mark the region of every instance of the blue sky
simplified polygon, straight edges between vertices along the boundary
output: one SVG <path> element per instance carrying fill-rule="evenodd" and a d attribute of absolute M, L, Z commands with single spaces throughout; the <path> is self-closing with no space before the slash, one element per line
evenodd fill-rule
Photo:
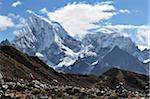
<path fill-rule="evenodd" d="M 134 24 L 136 25 L 147 24 L 148 20 L 148 1 L 150 0 L 19 0 L 23 3 L 21 5 L 15 8 L 12 8 L 11 6 L 16 0 L 0 0 L 2 4 L 1 5 L 0 14 L 4 15 L 8 15 L 9 13 L 13 13 L 18 14 L 22 16 L 28 16 L 27 13 L 25 13 L 27 9 L 29 9 L 33 10 L 33 11 L 38 13 L 39 10 L 45 7 L 46 8 L 50 11 L 53 11 L 68 4 L 68 3 L 77 2 L 84 2 L 93 4 L 98 2 L 105 1 L 114 1 L 114 6 L 119 9 L 127 9 L 132 11 L 132 13 L 130 14 L 119 15 L 115 16 L 113 20 L 111 21 L 115 24 L 121 23 L 122 24 Z"/>
<path fill-rule="evenodd" d="M 1 25 L 2 23 L 1 21 L 0 24 L 0 41 L 1 41 L 7 38 L 10 40 L 12 40 L 14 36 L 13 31 L 17 30 L 15 29 L 17 28 L 13 26 L 20 23 L 19 19 L 23 18 L 27 18 L 31 14 L 26 12 L 28 11 L 26 10 L 30 10 L 38 14 L 40 14 L 56 21 L 60 22 L 63 26 L 68 32 L 72 32 L 73 36 L 75 36 L 81 34 L 83 34 L 79 32 L 87 33 L 86 29 L 100 28 L 99 25 L 102 26 L 102 24 L 109 25 L 107 28 L 112 29 L 116 30 L 119 32 L 134 32 L 134 34 L 129 33 L 129 34 L 134 40 L 134 37 L 140 30 L 143 25 L 144 29 L 145 27 L 148 23 L 148 12 L 149 0 L 0 0 L 0 16 L 3 16 L 3 19 L 8 19 L 7 22 L 12 20 L 12 24 L 10 23 L 5 25 Z M 73 7 L 73 11 L 74 11 L 76 5 L 78 5 L 83 9 L 81 6 L 85 6 L 89 8 L 91 7 L 95 13 L 93 11 L 93 14 L 97 13 L 94 8 L 99 4 L 97 3 L 106 2 L 110 2 L 111 1 L 112 3 L 110 7 L 109 4 L 103 4 L 109 7 L 111 8 L 106 10 L 105 9 L 106 13 L 108 11 L 116 13 L 108 16 L 98 20 L 99 19 L 92 20 L 88 22 L 98 23 L 98 25 L 90 25 L 92 24 L 86 22 L 84 22 L 86 23 L 88 28 L 80 28 L 84 30 L 81 30 L 77 28 L 70 28 L 68 29 L 67 25 L 72 23 L 67 23 L 62 18 L 67 16 L 64 15 L 63 14 L 61 18 L 55 18 L 59 15 L 58 14 L 63 12 L 64 13 L 69 14 L 65 11 L 69 11 L 64 7 Z M 75 17 L 71 16 L 67 18 L 73 18 Z M 139 34 L 144 36 L 146 35 L 144 34 Z M 74 21 L 75 20 L 70 20 L 70 22 Z M 41 9 L 45 9 L 42 12 Z M 97 18 L 101 18 L 102 17 L 95 17 Z M 114 25 L 117 27 L 112 27 Z M 90 6 L 90 5 L 94 5 L 95 6 Z M 144 43 L 140 44 L 142 45 L 143 44 L 144 46 Z M 91 16 L 91 17 L 96 18 L 92 16 Z M 74 12 L 70 12 L 73 13 L 75 13 Z M 17 14 L 18 15 L 18 19 L 17 16 Z M 74 25 L 75 24 L 71 25 L 74 26 Z M 82 5 L 85 4 L 87 5 Z M 78 20 L 81 21 L 83 20 Z M 76 33 L 78 32 L 79 34 Z M 144 41 L 147 42 L 149 41 Z M 138 28 L 138 32 L 137 31 Z"/>

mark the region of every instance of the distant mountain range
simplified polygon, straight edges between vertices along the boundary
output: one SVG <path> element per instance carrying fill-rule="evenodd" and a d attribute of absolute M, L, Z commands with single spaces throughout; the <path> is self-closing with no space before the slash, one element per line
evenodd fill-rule
<path fill-rule="evenodd" d="M 148 75 L 149 67 L 149 61 L 145 61 L 150 59 L 150 58 L 149 54 L 150 50 L 146 49 L 144 51 L 140 51 L 133 41 L 128 37 L 121 36 L 120 34 L 116 33 L 107 34 L 105 33 L 97 33 L 87 34 L 81 41 L 77 40 L 69 35 L 61 25 L 57 22 L 52 21 L 45 18 L 34 13 L 32 13 L 31 17 L 28 18 L 23 25 L 24 25 L 21 29 L 17 30 L 17 34 L 14 40 L 10 43 L 7 43 L 10 41 L 4 41 L 0 44 L 2 45 L 6 45 L 10 44 L 14 46 L 16 48 L 24 53 L 28 54 L 30 56 L 37 56 L 42 60 L 48 65 L 56 70 L 60 72 L 66 73 L 85 74 L 94 74 L 99 75 L 103 73 L 109 69 L 112 68 L 116 67 L 121 69 L 125 69 L 130 71 Z"/>

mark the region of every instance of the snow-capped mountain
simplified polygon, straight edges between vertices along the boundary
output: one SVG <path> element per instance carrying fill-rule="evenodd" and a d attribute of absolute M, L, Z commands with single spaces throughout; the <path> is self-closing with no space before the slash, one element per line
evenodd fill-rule
<path fill-rule="evenodd" d="M 111 68 L 119 68 L 135 72 L 148 75 L 148 64 L 144 64 L 135 57 L 131 55 L 127 52 L 121 49 L 117 46 L 114 47 L 114 48 L 109 51 L 108 52 L 107 54 L 102 57 L 98 58 L 99 57 L 86 57 L 82 58 L 79 60 L 78 60 L 73 64 L 71 66 L 59 68 L 59 70 L 64 72 L 66 73 L 89 74 L 94 74 L 99 75 L 105 72 Z"/>
<path fill-rule="evenodd" d="M 45 18 L 34 13 L 32 13 L 32 16 L 27 19 L 24 23 L 24 24 L 23 28 L 17 31 L 17 34 L 14 41 L 13 42 L 16 48 L 31 56 L 38 55 L 43 56 L 41 59 L 49 65 L 55 65 L 61 62 L 64 57 L 68 56 L 72 57 L 71 56 L 67 54 L 71 53 L 72 56 L 72 54 L 78 52 L 81 48 L 81 42 L 76 40 L 70 36 L 68 34 L 59 23 L 52 21 L 48 20 Z"/>
<path fill-rule="evenodd" d="M 107 34 L 109 33 L 104 33 L 96 32 L 98 33 L 88 34 L 83 38 L 83 44 L 86 45 L 90 45 L 94 46 L 92 50 L 97 53 L 102 54 L 100 53 L 99 53 L 102 48 L 108 49 L 104 51 L 106 51 L 105 54 L 110 50 L 116 46 L 117 46 L 121 49 L 125 51 L 126 51 L 132 55 L 136 57 L 141 61 L 144 62 L 142 61 L 146 60 L 150 58 L 149 54 L 150 52 L 150 50 L 146 50 L 141 52 L 135 44 L 131 39 L 132 38 L 127 37 L 123 37 L 125 36 L 118 34 L 120 33 L 113 33 Z M 101 58 L 104 55 L 100 55 Z"/>
<path fill-rule="evenodd" d="M 117 33 L 106 34 L 104 33 L 97 33 L 93 34 L 88 34 L 84 37 L 82 41 L 85 47 L 86 46 L 90 46 L 87 50 L 95 53 L 95 56 L 88 56 L 82 57 L 82 63 L 85 63 L 81 65 L 80 66 L 78 60 L 73 64 L 71 66 L 59 69 L 64 72 L 71 73 L 79 73 L 76 71 L 83 71 L 84 75 L 86 73 L 98 74 L 97 75 L 101 74 L 107 70 L 116 66 L 119 68 L 121 68 L 136 72 L 144 74 L 148 74 L 148 65 L 142 63 L 144 62 L 146 63 L 150 56 L 149 55 L 149 50 L 140 51 L 133 41 L 128 37 L 125 37 Z M 104 60 L 107 59 L 107 61 Z M 87 66 L 84 65 L 87 64 Z M 84 66 L 84 70 L 83 68 Z"/>
<path fill-rule="evenodd" d="M 147 68 L 142 62 L 149 62 L 150 57 L 149 54 L 149 50 L 140 51 L 133 41 L 128 37 L 125 37 L 117 33 L 109 33 L 111 34 L 103 33 L 98 33 L 88 34 L 80 41 L 77 40 L 69 35 L 62 26 L 58 23 L 38 15 L 34 13 L 32 13 L 31 17 L 30 17 L 23 23 L 23 27 L 16 32 L 16 36 L 12 43 L 16 48 L 25 53 L 26 53 L 31 56 L 37 56 L 47 64 L 57 70 L 61 72 L 70 73 L 78 73 L 87 74 L 91 73 L 96 74 L 100 74 L 109 69 L 110 68 L 114 68 L 112 67 L 117 66 L 121 68 L 141 73 L 146 74 Z"/>

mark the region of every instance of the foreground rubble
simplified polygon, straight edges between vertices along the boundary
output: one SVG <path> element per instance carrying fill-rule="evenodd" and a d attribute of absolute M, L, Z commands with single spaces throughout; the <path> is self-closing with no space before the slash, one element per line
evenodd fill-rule
<path fill-rule="evenodd" d="M 55 79 L 49 83 L 45 83 L 41 81 L 36 80 L 28 81 L 23 81 L 22 79 L 18 81 L 3 81 L 0 86 L 0 98 L 3 99 L 103 99 L 101 98 L 109 99 L 122 97 L 123 98 L 131 98 L 138 99 L 143 97 L 144 98 L 148 98 L 149 96 L 149 85 L 145 86 L 145 90 L 141 91 L 130 91 L 128 90 L 124 87 L 122 82 L 121 82 L 117 85 L 115 89 L 112 89 L 106 86 L 101 85 L 98 87 L 89 88 L 85 88 L 74 86 L 64 85 L 60 85 L 58 81 Z"/>

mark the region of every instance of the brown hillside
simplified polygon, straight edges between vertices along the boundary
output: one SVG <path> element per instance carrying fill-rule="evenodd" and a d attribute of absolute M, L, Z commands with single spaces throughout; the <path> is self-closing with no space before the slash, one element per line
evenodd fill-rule
<path fill-rule="evenodd" d="M 1 46 L 0 49 L 0 64 L 1 70 L 3 77 L 4 78 L 8 78 L 12 80 L 17 80 L 22 79 L 27 80 L 31 80 L 30 74 L 34 75 L 36 79 L 40 79 L 42 81 L 49 82 L 53 80 L 53 79 L 57 79 L 61 84 L 76 85 L 76 86 L 89 87 L 93 85 L 93 83 L 96 83 L 99 79 L 98 77 L 94 76 L 79 75 L 67 74 L 58 73 L 54 70 L 48 66 L 37 57 L 30 57 L 27 55 L 22 53 L 11 46 Z"/>

